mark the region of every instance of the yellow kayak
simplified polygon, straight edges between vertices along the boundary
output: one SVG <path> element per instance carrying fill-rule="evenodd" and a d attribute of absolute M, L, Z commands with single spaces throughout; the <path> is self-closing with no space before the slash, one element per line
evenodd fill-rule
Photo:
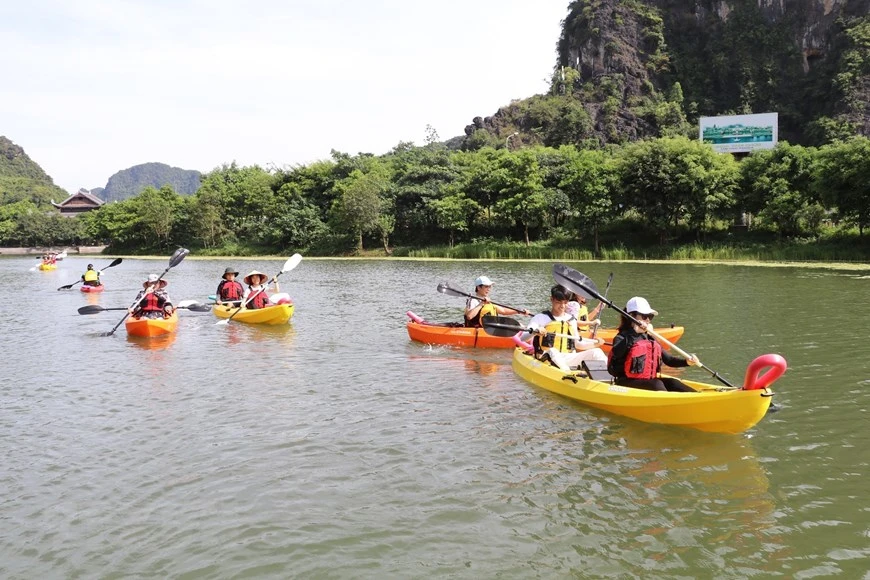
<path fill-rule="evenodd" d="M 614 385 L 607 380 L 593 380 L 583 371 L 573 371 L 566 373 L 546 362 L 541 362 L 519 348 L 514 351 L 512 367 L 517 375 L 534 385 L 593 407 L 645 422 L 671 425 L 719 433 L 740 433 L 755 426 L 765 415 L 770 405 L 773 393 L 766 387 L 785 371 L 785 360 L 777 355 L 763 355 L 752 362 L 747 370 L 747 387 L 730 389 L 720 386 L 679 379 L 699 392 L 692 393 L 650 391 Z M 758 373 L 763 367 L 769 371 L 757 378 L 750 378 L 751 371 Z"/>
<path fill-rule="evenodd" d="M 226 319 L 232 317 L 232 322 L 242 322 L 250 324 L 279 325 L 287 323 L 292 316 L 294 311 L 294 304 L 277 304 L 260 309 L 244 309 L 239 312 L 239 308 L 235 307 L 221 306 L 215 305 L 212 310 L 218 318 Z"/>
<path fill-rule="evenodd" d="M 57 264 L 42 263 L 38 266 L 40 270 L 45 271 L 56 270 L 57 268 Z"/>

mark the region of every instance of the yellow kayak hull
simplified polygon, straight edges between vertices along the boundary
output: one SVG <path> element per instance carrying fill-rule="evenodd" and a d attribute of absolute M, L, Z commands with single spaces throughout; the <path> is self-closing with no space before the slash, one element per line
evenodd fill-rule
<path fill-rule="evenodd" d="M 294 304 L 278 304 L 259 309 L 244 309 L 238 312 L 238 308 L 234 307 L 220 306 L 216 305 L 211 309 L 218 318 L 226 319 L 232 317 L 232 322 L 242 322 L 250 324 L 277 325 L 287 323 L 294 313 Z"/>
<path fill-rule="evenodd" d="M 580 371 L 565 373 L 548 363 L 539 361 L 520 349 L 515 349 L 512 366 L 517 375 L 536 386 L 580 402 L 592 407 L 644 422 L 686 427 L 708 432 L 737 434 L 752 428 L 765 416 L 771 403 L 773 393 L 768 389 L 743 390 L 739 389 L 720 391 L 721 386 L 680 379 L 682 382 L 695 389 L 697 393 L 661 392 L 629 388 L 589 379 Z"/>
<path fill-rule="evenodd" d="M 40 270 L 45 271 L 49 271 L 58 269 L 56 264 L 51 264 L 43 263 L 38 266 Z"/>

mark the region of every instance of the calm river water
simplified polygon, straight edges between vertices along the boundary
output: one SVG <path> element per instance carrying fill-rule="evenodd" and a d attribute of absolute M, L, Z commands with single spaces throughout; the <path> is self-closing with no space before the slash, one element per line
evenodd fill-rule
<path fill-rule="evenodd" d="M 291 323 L 283 327 L 216 326 L 214 314 L 183 311 L 177 335 L 162 341 L 99 336 L 121 320 L 122 311 L 80 317 L 75 310 L 89 303 L 126 308 L 148 273 L 164 271 L 166 260 L 129 259 L 104 273 L 107 292 L 93 296 L 55 289 L 78 279 L 88 261 L 105 266 L 111 258 L 68 258 L 56 272 L 30 271 L 34 258 L 1 258 L 0 311 L 4 339 L 0 423 L 4 458 L 0 470 L 0 578 L 468 578 L 673 577 L 742 578 L 754 576 L 867 578 L 870 570 L 870 509 L 867 498 L 870 451 L 870 353 L 862 324 L 870 287 L 870 271 L 712 265 L 570 263 L 603 287 L 610 271 L 616 275 L 609 296 L 618 304 L 640 293 L 660 312 L 656 326 L 672 322 L 687 327 L 680 345 L 738 384 L 750 359 L 771 351 L 785 356 L 791 368 L 774 386 L 781 409 L 741 436 L 716 435 L 645 424 L 584 407 L 524 383 L 511 371 L 509 351 L 460 351 L 409 342 L 405 327 L 407 309 L 433 320 L 459 320 L 464 301 L 435 292 L 442 279 L 470 292 L 474 278 L 483 273 L 494 279 L 493 300 L 538 311 L 546 305 L 553 263 L 305 260 L 280 280 L 298 306 Z M 172 298 L 207 300 L 226 266 L 275 274 L 284 260 L 188 260 L 166 274 Z M 689 369 L 690 377 L 709 380 L 703 370 Z M 604 323 L 615 324 L 615 313 L 605 312 Z"/>

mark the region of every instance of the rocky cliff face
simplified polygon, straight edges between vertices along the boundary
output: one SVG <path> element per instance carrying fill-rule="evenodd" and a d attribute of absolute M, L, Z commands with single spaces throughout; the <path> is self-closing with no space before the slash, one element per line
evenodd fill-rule
<path fill-rule="evenodd" d="M 550 99 L 569 97 L 581 103 L 592 123 L 586 137 L 609 143 L 657 135 L 694 126 L 699 116 L 769 112 L 780 113 L 780 138 L 799 143 L 815 143 L 855 133 L 870 134 L 870 0 L 574 0 L 569 6 L 557 47 L 558 59 Z M 516 102 L 494 116 L 476 120 L 465 131 L 470 137 L 481 128 L 504 140 L 506 131 L 520 131 L 523 141 L 529 142 L 542 132 L 524 106 Z"/>

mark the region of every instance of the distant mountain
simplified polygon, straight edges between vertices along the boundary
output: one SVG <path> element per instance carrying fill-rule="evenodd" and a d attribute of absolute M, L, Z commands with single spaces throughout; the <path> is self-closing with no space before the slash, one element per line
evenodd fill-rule
<path fill-rule="evenodd" d="M 4 136 L 0 136 L 0 205 L 26 200 L 31 201 L 41 206 L 50 204 L 51 198 L 59 202 L 69 197 L 69 193 L 53 183 L 52 178 L 46 174 L 40 166 L 30 159 L 23 149 Z"/>
<path fill-rule="evenodd" d="M 177 194 L 188 195 L 195 193 L 200 186 L 200 172 L 195 170 L 186 170 L 174 167 L 161 163 L 152 162 L 134 166 L 118 172 L 109 178 L 105 188 L 98 192 L 98 187 L 90 192 L 101 197 L 107 202 L 123 200 L 137 195 L 149 185 L 158 189 L 168 184 Z"/>

